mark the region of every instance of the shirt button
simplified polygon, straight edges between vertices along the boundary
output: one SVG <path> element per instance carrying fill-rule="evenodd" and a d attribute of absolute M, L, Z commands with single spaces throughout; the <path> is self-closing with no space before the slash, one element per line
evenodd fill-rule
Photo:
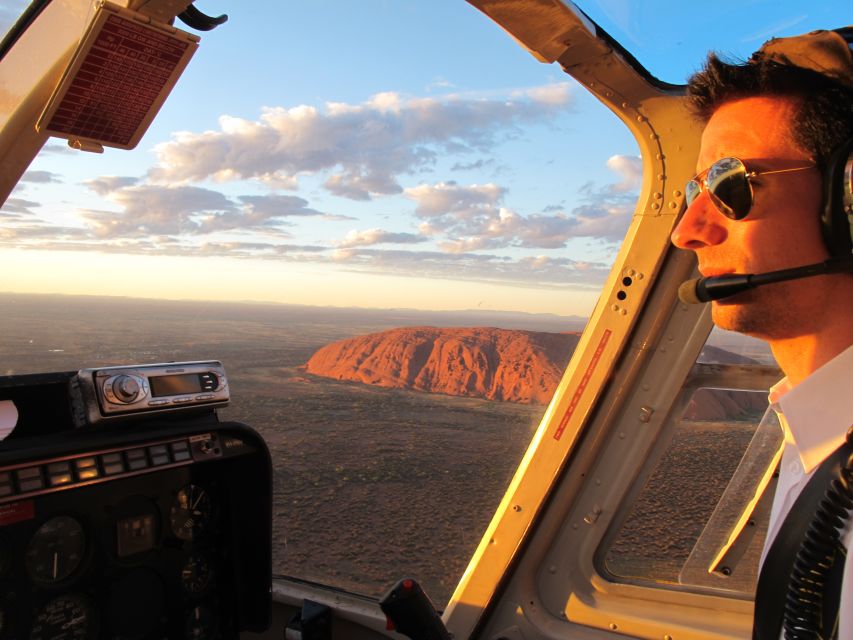
<path fill-rule="evenodd" d="M 803 472 L 802 467 L 798 461 L 792 461 L 789 465 L 789 473 L 797 475 L 802 475 Z"/>

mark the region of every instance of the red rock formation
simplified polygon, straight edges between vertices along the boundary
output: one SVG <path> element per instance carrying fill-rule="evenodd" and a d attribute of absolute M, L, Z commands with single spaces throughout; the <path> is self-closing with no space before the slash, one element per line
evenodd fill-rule
<path fill-rule="evenodd" d="M 413 327 L 402 328 L 346 339 L 324 346 L 313 355 L 305 366 L 305 372 L 315 375 L 391 388 L 403 388 L 429 392 L 532 404 L 548 404 L 579 340 L 579 333 L 551 333 L 490 328 L 455 328 Z M 739 419 L 759 413 L 766 407 L 766 395 L 740 391 L 701 389 L 695 394 L 683 417 L 688 420 L 716 420 Z M 703 361 L 744 364 L 756 361 L 718 348 L 705 346 Z"/>
<path fill-rule="evenodd" d="M 451 328 L 416 327 L 397 329 L 343 340 L 327 345 L 316 352 L 307 363 L 305 370 L 309 373 L 341 380 L 349 380 L 386 387 L 414 389 L 424 391 L 515 402 L 545 404 L 550 400 L 579 338 L 577 333 L 550 333 L 490 328 Z"/>

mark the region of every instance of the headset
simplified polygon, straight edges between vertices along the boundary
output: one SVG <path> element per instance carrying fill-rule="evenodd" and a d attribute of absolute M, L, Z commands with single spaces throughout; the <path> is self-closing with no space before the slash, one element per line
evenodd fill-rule
<path fill-rule="evenodd" d="M 824 171 L 824 199 L 821 223 L 824 240 L 833 258 L 850 257 L 853 252 L 853 138 L 850 138 L 836 150 Z"/>

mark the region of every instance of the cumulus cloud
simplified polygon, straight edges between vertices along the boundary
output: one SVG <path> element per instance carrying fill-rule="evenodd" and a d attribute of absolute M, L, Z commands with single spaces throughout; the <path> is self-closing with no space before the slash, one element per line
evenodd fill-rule
<path fill-rule="evenodd" d="M 571 99 L 568 83 L 563 83 L 516 93 L 509 99 L 451 96 L 440 98 L 406 98 L 394 92 L 379 93 L 362 104 L 328 103 L 323 110 L 308 106 L 264 108 L 258 121 L 222 115 L 218 131 L 175 133 L 171 141 L 155 147 L 159 164 L 149 172 L 154 181 L 185 183 L 207 179 L 222 180 L 256 179 L 273 186 L 295 187 L 299 175 L 329 173 L 324 187 L 336 195 L 364 201 L 376 195 L 401 193 L 398 177 L 432 164 L 439 155 L 490 149 L 498 138 L 522 123 L 546 120 L 567 107 Z"/>
<path fill-rule="evenodd" d="M 25 172 L 20 179 L 21 182 L 40 183 L 61 183 L 62 181 L 59 175 L 50 171 L 38 170 L 31 170 Z"/>
<path fill-rule="evenodd" d="M 494 184 L 462 186 L 452 182 L 441 182 L 434 185 L 423 184 L 405 190 L 405 195 L 417 203 L 415 214 L 425 218 L 434 217 L 438 218 L 447 216 L 457 219 L 470 218 L 494 207 L 503 197 L 506 189 Z"/>
<path fill-rule="evenodd" d="M 613 191 L 619 193 L 638 192 L 642 182 L 642 160 L 639 156 L 613 155 L 607 161 L 607 167 L 622 178 L 621 182 L 612 185 Z"/>
<path fill-rule="evenodd" d="M 419 227 L 422 235 L 441 238 L 439 246 L 443 251 L 456 254 L 489 249 L 512 247 L 558 249 L 574 238 L 593 238 L 612 243 L 622 238 L 633 211 L 642 174 L 640 158 L 618 155 L 607 160 L 607 167 L 619 178 L 617 182 L 601 186 L 590 183 L 581 188 L 579 204 L 569 210 L 561 206 L 548 206 L 543 211 L 525 215 L 505 206 L 506 189 L 495 184 L 477 185 L 461 185 L 454 183 L 423 184 L 405 190 L 405 195 L 416 202 L 415 214 L 426 221 Z"/>
<path fill-rule="evenodd" d="M 367 246 L 381 244 L 411 244 L 425 242 L 426 238 L 417 234 L 407 233 L 395 233 L 376 228 L 363 231 L 353 230 L 347 233 L 343 240 L 336 241 L 332 244 L 343 249 L 361 246 Z"/>
<path fill-rule="evenodd" d="M 30 216 L 35 215 L 34 208 L 41 206 L 40 203 L 33 201 L 20 198 L 9 197 L 0 208 L 0 211 L 8 217 Z"/>
<path fill-rule="evenodd" d="M 87 187 L 99 195 L 105 195 L 119 190 L 125 187 L 133 185 L 139 182 L 138 178 L 127 176 L 104 176 L 83 182 Z"/>
<path fill-rule="evenodd" d="M 148 184 L 137 184 L 137 179 L 124 177 L 102 177 L 87 183 L 90 189 L 108 199 L 120 208 L 119 212 L 99 210 L 82 210 L 79 215 L 97 237 L 138 238 L 155 235 L 167 236 L 208 234 L 223 231 L 261 231 L 278 235 L 286 234 L 281 227 L 288 225 L 287 218 L 324 215 L 319 211 L 308 207 L 308 201 L 297 196 L 277 195 L 247 195 L 232 199 L 217 191 L 195 186 L 164 186 Z"/>

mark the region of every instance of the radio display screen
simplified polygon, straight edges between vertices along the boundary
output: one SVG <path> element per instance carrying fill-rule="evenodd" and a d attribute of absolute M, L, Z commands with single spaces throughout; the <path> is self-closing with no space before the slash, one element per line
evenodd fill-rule
<path fill-rule="evenodd" d="M 201 376 L 198 374 L 185 374 L 183 375 L 176 375 L 153 377 L 149 378 L 151 392 L 153 397 L 159 397 L 202 392 L 202 387 Z"/>

